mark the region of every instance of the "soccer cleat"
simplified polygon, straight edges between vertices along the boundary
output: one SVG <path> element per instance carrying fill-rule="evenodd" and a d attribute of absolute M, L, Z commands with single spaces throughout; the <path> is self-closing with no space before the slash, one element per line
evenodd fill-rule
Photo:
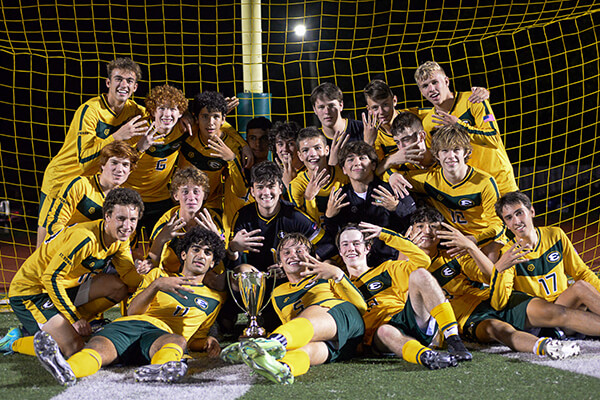
<path fill-rule="evenodd" d="M 254 340 L 250 339 L 240 343 L 240 353 L 244 362 L 257 373 L 270 380 L 276 383 L 283 384 L 291 384 L 294 382 L 294 378 L 288 366 L 278 361 Z"/>
<path fill-rule="evenodd" d="M 14 352 L 12 348 L 12 344 L 19 338 L 23 337 L 21 330 L 18 328 L 11 328 L 7 333 L 0 341 L 0 352 L 5 353 L 5 355 L 13 354 Z"/>
<path fill-rule="evenodd" d="M 456 361 L 460 362 L 464 361 L 468 361 L 472 360 L 472 354 L 467 350 L 462 341 L 458 335 L 450 335 L 446 340 L 448 351 L 448 353 L 456 358 Z"/>
<path fill-rule="evenodd" d="M 563 341 L 552 339 L 547 341 L 544 348 L 545 354 L 552 359 L 558 360 L 578 355 L 580 354 L 580 347 L 577 343 L 570 341 Z"/>
<path fill-rule="evenodd" d="M 285 355 L 286 351 L 285 347 L 277 340 L 260 338 L 254 339 L 247 339 L 252 341 L 269 354 L 276 359 L 280 359 Z M 233 364 L 242 363 L 244 362 L 240 350 L 240 342 L 236 342 L 223 349 L 220 356 L 223 361 Z"/>
<path fill-rule="evenodd" d="M 64 386 L 73 386 L 76 382 L 76 378 L 70 366 L 64 358 L 56 342 L 49 333 L 42 331 L 38 331 L 34 336 L 34 347 L 36 355 L 43 367 L 51 373 L 58 383 Z"/>
<path fill-rule="evenodd" d="M 455 367 L 459 364 L 456 359 L 453 355 L 446 353 L 439 352 L 431 350 L 426 350 L 421 354 L 420 359 L 421 364 L 431 370 L 447 368 L 448 367 Z"/>
<path fill-rule="evenodd" d="M 188 368 L 187 364 L 182 361 L 170 361 L 163 364 L 152 364 L 139 367 L 134 372 L 134 378 L 136 382 L 155 382 L 174 383 L 182 379 L 186 375 Z"/>

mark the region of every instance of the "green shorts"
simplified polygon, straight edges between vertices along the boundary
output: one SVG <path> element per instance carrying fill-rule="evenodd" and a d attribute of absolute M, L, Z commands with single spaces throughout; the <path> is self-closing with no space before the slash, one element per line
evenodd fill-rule
<path fill-rule="evenodd" d="M 362 343 L 364 334 L 364 323 L 361 314 L 354 305 L 348 302 L 344 302 L 333 307 L 328 312 L 335 320 L 337 328 L 337 332 L 336 339 L 325 342 L 329 351 L 329 355 L 326 362 L 344 361 L 352 358 L 356 355 L 357 347 Z"/>
<path fill-rule="evenodd" d="M 124 364 L 136 365 L 147 364 L 151 362 L 150 349 L 153 343 L 160 337 L 171 333 L 158 328 L 149 322 L 145 321 L 127 319 L 126 318 L 120 318 L 105 326 L 93 336 L 101 336 L 106 338 L 112 342 L 116 349 L 119 357 L 119 361 Z"/>
<path fill-rule="evenodd" d="M 533 297 L 522 292 L 513 291 L 505 308 L 499 311 L 495 310 L 491 305 L 489 299 L 479 304 L 471 314 L 467 320 L 463 328 L 463 334 L 467 340 L 478 342 L 476 331 L 479 324 L 484 320 L 497 319 L 508 323 L 518 330 L 524 330 L 526 325 L 527 317 L 526 309 L 529 303 Z"/>
<path fill-rule="evenodd" d="M 433 341 L 439 330 L 437 323 L 434 318 L 430 318 L 430 322 L 425 330 L 421 329 L 418 325 L 415 314 L 410 301 L 410 297 L 408 296 L 404 309 L 393 316 L 387 323 L 401 331 L 404 335 L 409 336 L 415 339 L 425 346 L 429 346 Z"/>
<path fill-rule="evenodd" d="M 9 298 L 10 305 L 23 327 L 23 332 L 24 336 L 30 336 L 35 334 L 50 319 L 60 312 L 55 306 L 47 293 L 41 293 L 41 294 L 21 296 L 14 296 Z M 67 289 L 67 296 L 75 303 L 80 286 Z"/>

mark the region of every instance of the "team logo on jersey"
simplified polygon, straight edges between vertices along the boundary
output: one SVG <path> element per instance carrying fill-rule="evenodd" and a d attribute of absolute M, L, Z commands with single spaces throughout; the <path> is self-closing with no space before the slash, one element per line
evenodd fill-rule
<path fill-rule="evenodd" d="M 46 300 L 46 302 L 42 305 L 42 309 L 47 310 L 53 308 L 54 306 L 53 302 L 50 300 Z"/>
<path fill-rule="evenodd" d="M 285 233 L 284 231 L 280 231 L 277 233 L 277 237 L 280 237 L 278 238 L 283 239 L 284 235 L 285 237 Z"/>
<path fill-rule="evenodd" d="M 444 199 L 444 197 L 440 194 L 439 193 L 436 197 L 436 199 L 440 202 L 442 202 Z"/>
<path fill-rule="evenodd" d="M 177 149 L 182 146 L 181 145 L 180 143 L 175 143 L 172 145 L 172 149 Z"/>
<path fill-rule="evenodd" d="M 155 146 L 151 146 L 148 151 L 150 153 L 152 153 L 156 151 L 156 147 Z"/>
<path fill-rule="evenodd" d="M 223 165 L 219 161 L 209 160 L 207 164 L 208 164 L 208 167 L 212 170 L 216 170 L 221 169 Z"/>
<path fill-rule="evenodd" d="M 527 270 L 531 272 L 532 271 L 535 269 L 535 265 L 534 264 L 530 264 L 527 266 Z"/>
<path fill-rule="evenodd" d="M 194 301 L 197 306 L 203 310 L 208 308 L 208 304 L 204 299 L 200 298 L 196 298 Z"/>
<path fill-rule="evenodd" d="M 195 157 L 195 156 L 194 152 L 188 152 L 187 156 L 188 155 L 187 159 L 188 158 L 190 158 L 190 159 Z"/>
<path fill-rule="evenodd" d="M 561 253 L 557 251 L 554 251 L 547 255 L 547 261 L 553 263 L 559 262 L 561 258 Z"/>
<path fill-rule="evenodd" d="M 472 200 L 468 199 L 460 199 L 458 203 L 461 207 L 471 207 L 475 204 L 474 203 Z"/>
<path fill-rule="evenodd" d="M 95 207 L 90 207 L 88 211 L 89 214 L 94 214 L 96 210 Z"/>
<path fill-rule="evenodd" d="M 383 286 L 383 283 L 379 281 L 375 281 L 368 284 L 367 287 L 369 291 L 376 291 L 380 290 Z"/>
<path fill-rule="evenodd" d="M 446 277 L 450 277 L 456 274 L 456 271 L 453 269 L 449 267 L 445 267 L 442 271 L 442 276 Z"/>

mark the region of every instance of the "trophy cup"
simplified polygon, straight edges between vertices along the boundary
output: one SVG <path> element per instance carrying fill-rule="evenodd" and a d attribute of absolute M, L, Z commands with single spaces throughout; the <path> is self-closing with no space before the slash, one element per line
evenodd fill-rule
<path fill-rule="evenodd" d="M 267 281 L 267 278 L 271 275 L 271 272 L 261 272 L 249 271 L 236 273 L 232 271 L 227 271 L 231 278 L 227 279 L 230 291 L 235 302 L 241 310 L 245 313 L 248 318 L 248 324 L 240 337 L 251 338 L 264 337 L 266 333 L 264 328 L 260 327 L 257 321 L 257 318 L 268 303 L 270 299 L 263 305 Z M 231 285 L 230 279 L 234 279 L 238 284 L 240 296 L 242 300 L 243 306 L 237 300 Z M 275 277 L 273 273 L 273 289 L 275 285 Z"/>

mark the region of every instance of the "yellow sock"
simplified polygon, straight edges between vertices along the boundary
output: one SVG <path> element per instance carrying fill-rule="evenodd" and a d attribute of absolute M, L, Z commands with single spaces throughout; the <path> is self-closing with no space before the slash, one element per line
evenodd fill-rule
<path fill-rule="evenodd" d="M 403 345 L 402 352 L 402 356 L 404 360 L 408 362 L 417 364 L 421 364 L 420 359 L 421 354 L 425 351 L 431 349 L 427 347 L 422 345 L 416 340 L 410 340 Z"/>
<path fill-rule="evenodd" d="M 152 357 L 151 364 L 163 364 L 170 361 L 180 361 L 183 355 L 183 349 L 178 345 L 174 343 L 167 343 L 160 348 Z"/>
<path fill-rule="evenodd" d="M 76 353 L 67 360 L 68 363 L 71 367 L 76 377 L 79 378 L 92 375 L 96 373 L 101 368 L 102 364 L 102 359 L 99 353 L 95 350 L 87 348 L 85 348 Z"/>
<path fill-rule="evenodd" d="M 314 335 L 314 327 L 307 318 L 296 318 L 282 325 L 273 331 L 273 333 L 268 337 L 274 339 L 281 341 L 288 350 L 292 350 L 300 348 L 308 344 Z"/>
<path fill-rule="evenodd" d="M 458 334 L 458 325 L 451 304 L 447 301 L 438 305 L 431 310 L 431 314 L 437 322 L 439 327 L 445 338 L 449 336 Z"/>
<path fill-rule="evenodd" d="M 35 356 L 34 343 L 34 336 L 27 336 L 17 339 L 12 345 L 12 350 L 17 353 L 28 355 Z"/>
<path fill-rule="evenodd" d="M 309 370 L 310 364 L 310 359 L 308 355 L 305 351 L 301 350 L 293 350 L 287 352 L 283 358 L 279 361 L 288 365 L 290 369 L 293 376 L 298 376 L 304 374 Z"/>

